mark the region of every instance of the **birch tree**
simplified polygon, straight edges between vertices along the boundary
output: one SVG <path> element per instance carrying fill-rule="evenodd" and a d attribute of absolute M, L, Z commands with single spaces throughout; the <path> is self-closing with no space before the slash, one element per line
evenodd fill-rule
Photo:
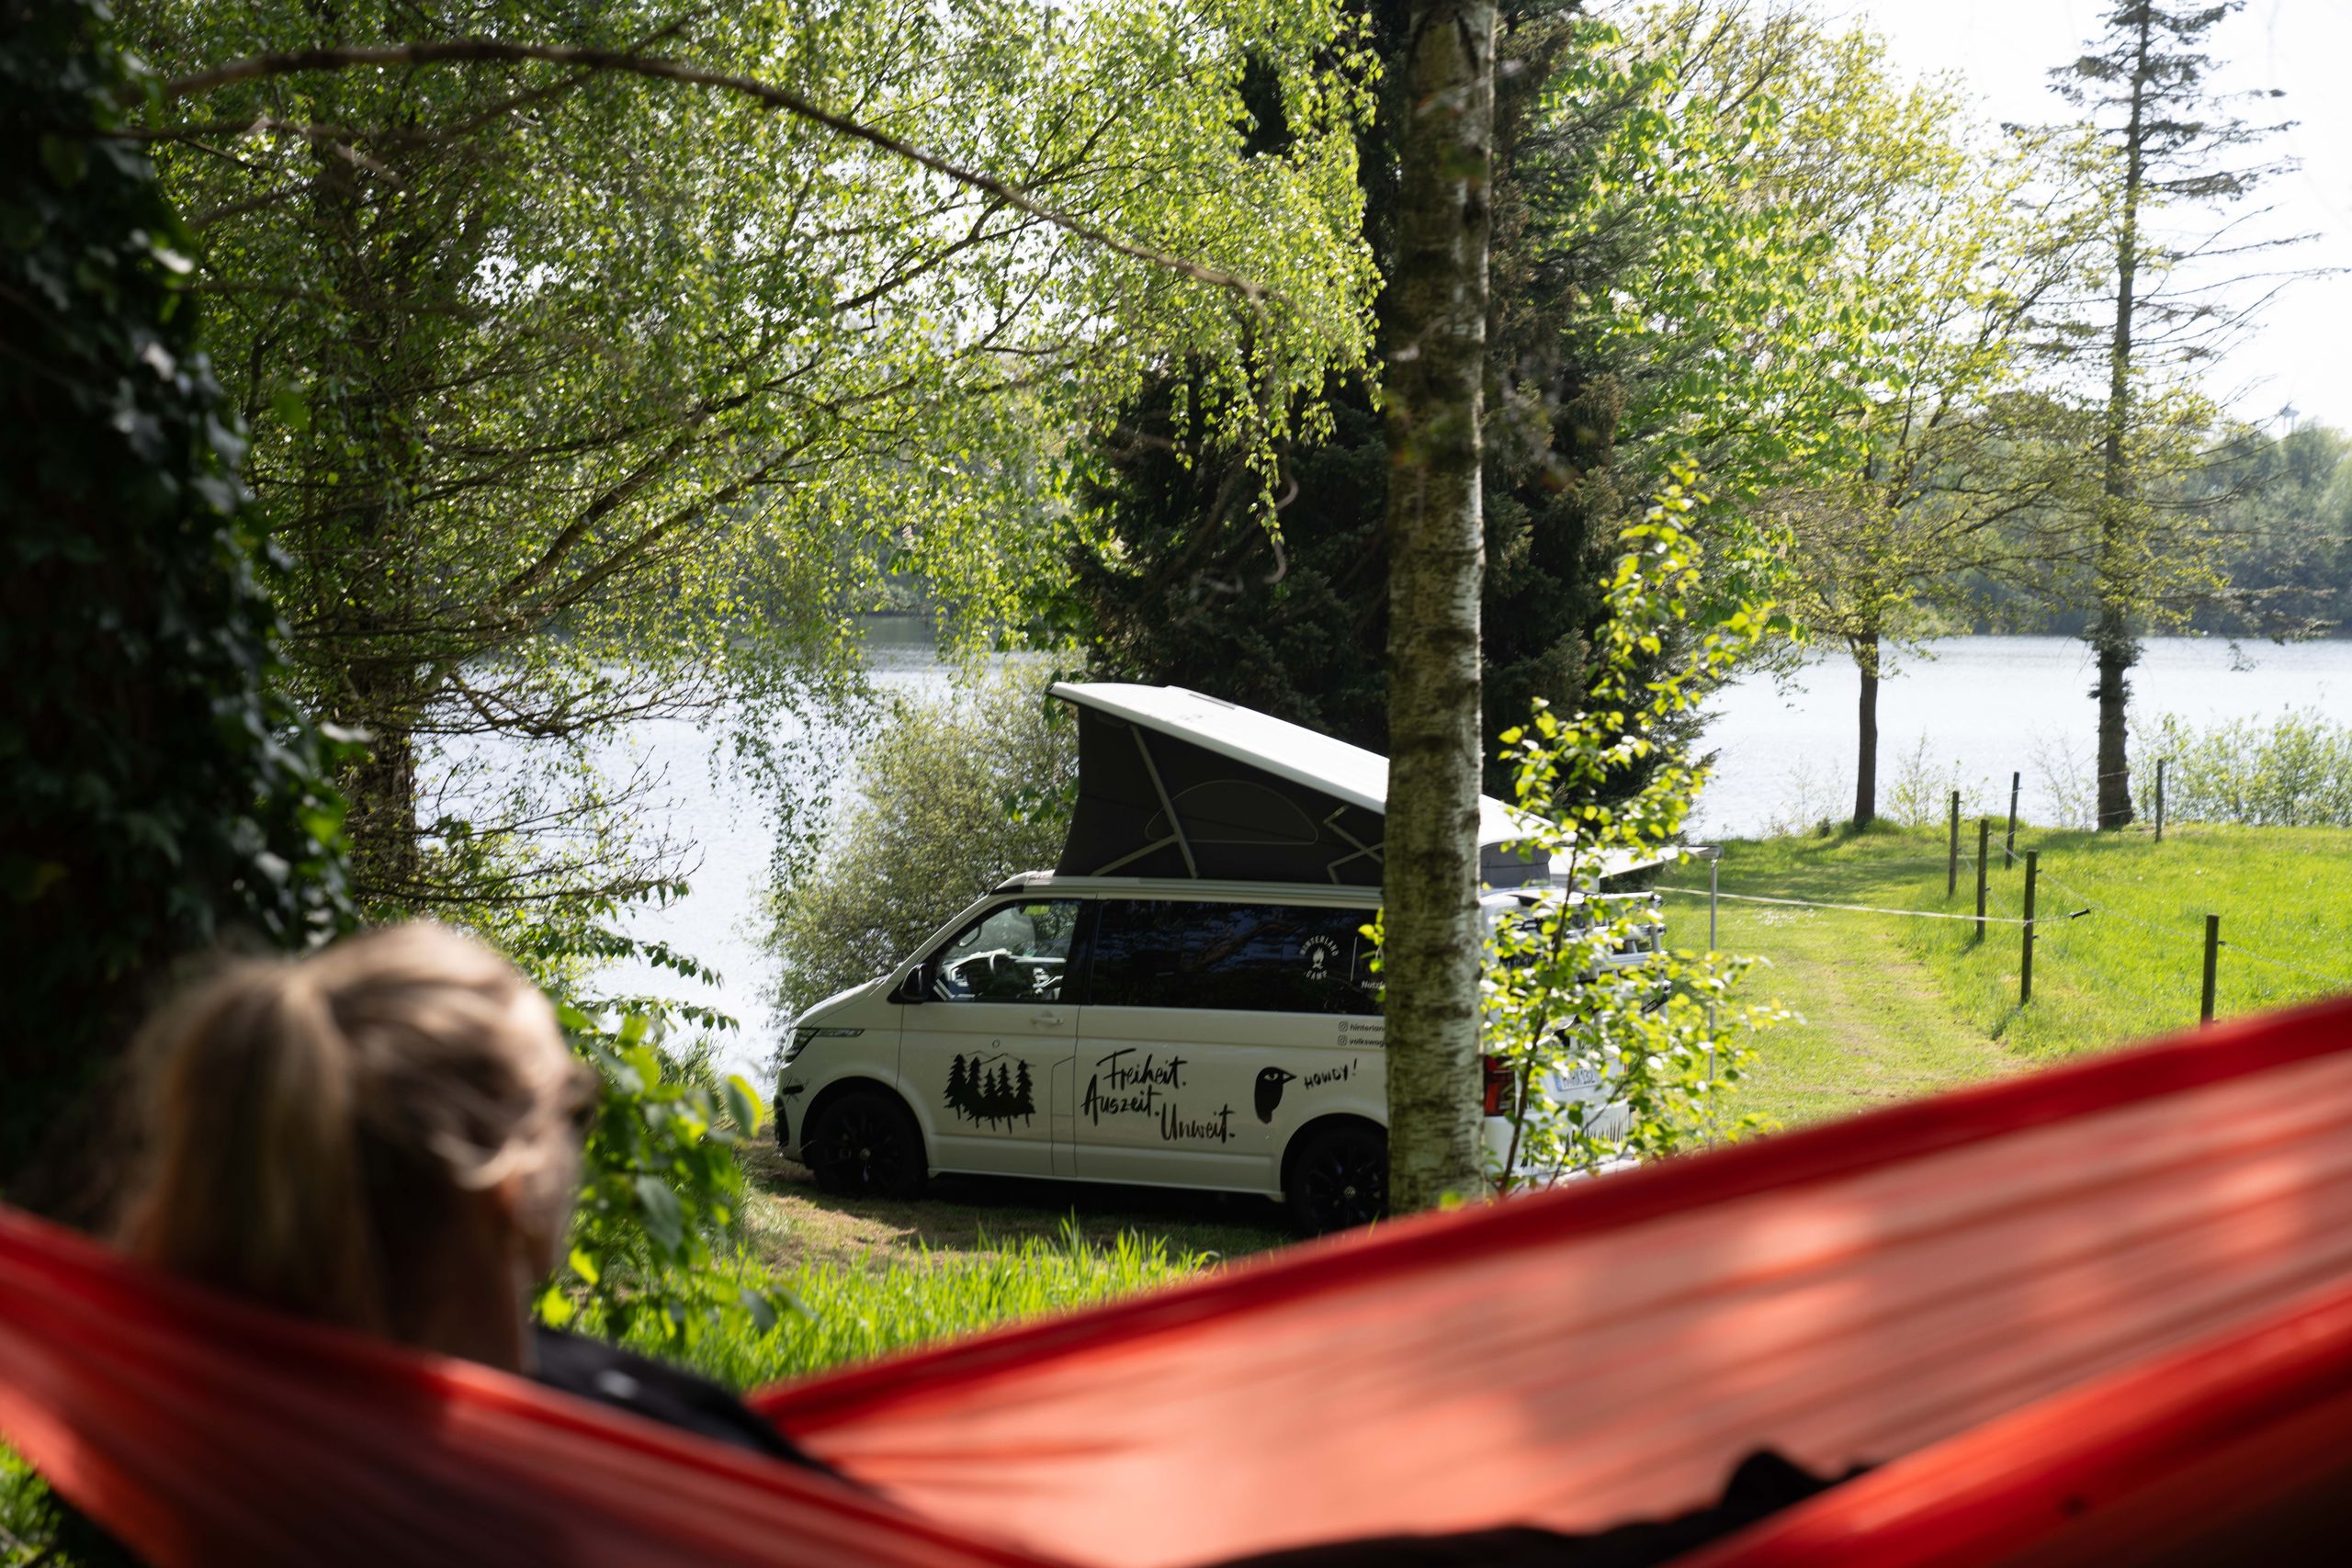
<path fill-rule="evenodd" d="M 1390 566 L 1389 697 L 1390 770 L 1383 897 L 1391 1205 L 1407 1213 L 1479 1190 L 1483 1179 L 1477 1061 L 1479 1020 L 1478 796 L 1486 739 L 1481 728 L 1479 603 L 1484 564 L 1481 479 L 1497 9 L 1491 0 L 1430 0 L 1409 10 L 1395 271 L 1389 281 L 1384 416 L 1389 455 L 1386 525 Z"/>

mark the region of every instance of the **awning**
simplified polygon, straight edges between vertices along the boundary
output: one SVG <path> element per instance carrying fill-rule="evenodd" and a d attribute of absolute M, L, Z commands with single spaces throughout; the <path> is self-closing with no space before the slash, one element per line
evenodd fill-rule
<path fill-rule="evenodd" d="M 1183 688 L 1109 682 L 1059 682 L 1050 692 L 1078 709 L 1080 728 L 1080 792 L 1058 873 L 1076 875 L 1118 875 L 1377 886 L 1381 881 L 1389 766 L 1385 757 L 1298 725 Z M 1535 819 L 1501 800 L 1480 797 L 1481 877 L 1492 886 L 1513 886 L 1545 878 L 1546 863 L 1507 848 L 1534 829 Z M 1610 860 L 1606 875 L 1621 874 L 1650 862 L 1622 854 Z"/>

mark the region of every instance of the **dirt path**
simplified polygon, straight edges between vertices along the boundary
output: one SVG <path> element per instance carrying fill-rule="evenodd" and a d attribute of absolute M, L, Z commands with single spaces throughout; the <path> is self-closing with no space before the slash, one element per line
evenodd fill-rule
<path fill-rule="evenodd" d="M 1870 915 L 1725 902 L 1721 908 L 1718 944 L 1723 951 L 1767 959 L 1746 981 L 1745 999 L 1779 1004 L 1798 1016 L 1758 1038 L 1758 1060 L 1734 1103 L 1792 1126 L 2011 1072 L 2021 1062 L 1983 1032 L 1963 1021 L 1933 973 L 1897 941 L 1903 923 Z M 1899 907 L 1900 873 L 1871 854 L 1834 844 L 1776 840 L 1730 846 L 1723 864 L 1724 891 Z M 1670 941 L 1703 944 L 1705 904 L 1695 897 L 1670 899 Z"/>
<path fill-rule="evenodd" d="M 1120 1188 L 1006 1178 L 939 1178 L 924 1196 L 910 1201 L 832 1197 L 819 1191 L 808 1173 L 763 1145 L 751 1155 L 746 1241 L 771 1267 L 786 1272 L 805 1262 L 847 1264 L 860 1260 L 991 1250 L 1030 1235 L 1057 1238 L 1072 1218 L 1090 1242 L 1112 1244 L 1124 1230 L 1166 1240 L 1172 1251 L 1198 1250 L 1235 1258 L 1295 1240 L 1278 1206 L 1264 1199 L 1148 1188 Z"/>

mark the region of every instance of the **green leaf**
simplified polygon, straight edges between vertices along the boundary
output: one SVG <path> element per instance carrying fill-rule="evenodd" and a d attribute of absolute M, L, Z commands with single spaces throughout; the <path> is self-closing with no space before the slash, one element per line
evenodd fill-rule
<path fill-rule="evenodd" d="M 632 1183 L 641 1220 L 648 1235 L 663 1254 L 674 1255 L 681 1250 L 684 1241 L 683 1213 L 678 1198 L 660 1178 L 650 1175 L 639 1175 Z"/>
<path fill-rule="evenodd" d="M 730 1076 L 723 1085 L 728 1111 L 735 1124 L 745 1137 L 757 1136 L 763 1119 L 763 1110 L 759 1097 L 749 1083 L 739 1076 Z"/>

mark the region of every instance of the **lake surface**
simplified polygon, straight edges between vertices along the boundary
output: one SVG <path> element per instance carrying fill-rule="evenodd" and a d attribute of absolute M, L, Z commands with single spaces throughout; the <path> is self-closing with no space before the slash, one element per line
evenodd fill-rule
<path fill-rule="evenodd" d="M 2022 818 L 2047 825 L 2066 821 L 2089 784 L 2095 718 L 2090 651 L 2074 638 L 2003 637 L 1947 639 L 1894 661 L 1881 691 L 1881 811 L 1891 811 L 1905 784 L 1940 818 L 1945 791 L 1961 786 L 1968 815 L 2006 813 L 2010 773 L 2022 773 Z M 638 911 L 627 924 L 634 935 L 668 942 L 718 968 L 721 984 L 689 987 L 673 976 L 619 968 L 608 979 L 615 991 L 687 992 L 739 1019 L 742 1032 L 725 1055 L 747 1069 L 766 1060 L 778 1029 L 764 998 L 772 979 L 759 942 L 760 894 L 768 874 L 772 827 L 752 792 L 724 768 L 712 766 L 712 738 L 686 722 L 646 724 L 631 748 L 668 775 L 662 818 L 672 835 L 699 847 L 691 894 L 665 908 Z M 1813 660 L 1790 678 L 1753 675 L 1730 684 L 1710 705 L 1705 744 L 1716 753 L 1716 773 L 1701 803 L 1693 837 L 1736 837 L 1793 829 L 1850 811 L 1858 678 L 1850 660 L 1838 653 Z M 2198 638 L 2153 639 L 2132 677 L 2134 718 L 2143 723 L 2169 711 L 2196 725 L 2302 708 L 2352 725 L 2352 640 L 2279 646 Z M 877 684 L 899 692 L 944 691 L 951 679 L 910 622 L 877 622 L 867 645 Z M 854 755 L 856 736 L 826 737 L 825 765 L 839 766 Z"/>

